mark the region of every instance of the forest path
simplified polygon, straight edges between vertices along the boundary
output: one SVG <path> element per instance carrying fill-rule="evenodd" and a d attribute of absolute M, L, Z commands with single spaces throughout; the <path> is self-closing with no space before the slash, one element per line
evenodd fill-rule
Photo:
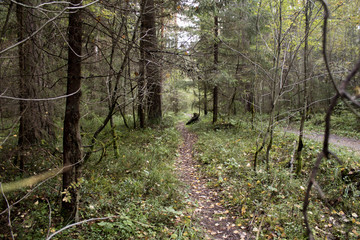
<path fill-rule="evenodd" d="M 358 154 L 360 155 L 360 140 L 344 137 L 332 134 L 330 134 L 330 138 L 329 140 L 330 144 L 332 144 L 339 147 L 346 147 L 353 150 Z M 316 141 L 322 142 L 324 139 L 324 133 L 320 133 L 308 131 L 304 131 L 304 138 L 310 139 Z M 299 131 L 294 129 L 288 128 L 283 128 L 284 132 L 285 132 L 291 133 L 299 135 Z"/>
<path fill-rule="evenodd" d="M 179 156 L 176 161 L 176 166 L 179 177 L 186 185 L 188 190 L 188 196 L 192 210 L 191 215 L 192 220 L 196 221 L 204 229 L 205 235 L 205 239 L 249 239 L 248 234 L 240 229 L 235 223 L 235 217 L 230 215 L 228 210 L 221 204 L 217 189 L 208 188 L 206 184 L 210 180 L 200 174 L 198 170 L 199 165 L 193 157 L 193 144 L 196 143 L 197 138 L 195 134 L 189 132 L 183 122 L 176 127 L 181 133 L 183 138 L 183 142 L 179 147 Z"/>

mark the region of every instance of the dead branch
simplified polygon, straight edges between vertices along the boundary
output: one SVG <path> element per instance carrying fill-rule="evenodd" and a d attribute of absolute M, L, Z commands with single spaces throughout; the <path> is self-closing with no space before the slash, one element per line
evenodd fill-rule
<path fill-rule="evenodd" d="M 3 189 L 3 186 L 0 182 L 0 187 L 2 195 L 4 198 L 6 202 L 8 211 L 8 225 L 10 229 L 11 236 L 13 240 L 15 239 L 14 237 L 11 221 L 11 210 L 9 204 L 9 203 Z"/>
<path fill-rule="evenodd" d="M 329 15 L 329 10 L 327 4 L 324 0 L 319 0 L 323 6 L 325 13 L 324 17 L 323 34 L 323 55 L 327 71 L 336 91 L 336 95 L 332 98 L 331 103 L 327 111 L 325 119 L 325 133 L 322 152 L 319 154 L 311 172 L 307 189 L 305 196 L 303 207 L 303 212 L 305 225 L 307 230 L 307 235 L 310 240 L 314 240 L 314 237 L 312 233 L 312 230 L 308 221 L 307 210 L 310 201 L 309 199 L 312 186 L 316 184 L 315 180 L 321 161 L 324 157 L 329 158 L 330 153 L 331 155 L 336 156 L 330 152 L 328 148 L 329 144 L 331 116 L 338 102 L 339 98 L 342 98 L 344 103 L 351 109 L 353 113 L 359 116 L 359 114 L 350 106 L 348 102 L 344 100 L 345 98 L 349 100 L 354 103 L 358 107 L 358 103 L 346 92 L 346 88 L 350 81 L 356 74 L 360 69 L 360 59 L 357 63 L 353 69 L 347 77 L 341 82 L 340 87 L 337 86 L 333 78 L 329 65 L 326 51 L 327 37 L 327 26 Z M 341 161 L 337 157 L 336 158 L 340 163 Z M 324 197 L 324 194 L 319 193 Z"/>

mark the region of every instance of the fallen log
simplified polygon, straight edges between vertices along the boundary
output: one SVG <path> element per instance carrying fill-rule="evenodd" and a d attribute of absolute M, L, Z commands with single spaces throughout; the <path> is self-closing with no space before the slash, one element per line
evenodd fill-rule
<path fill-rule="evenodd" d="M 200 114 L 196 113 L 193 113 L 193 115 L 191 119 L 185 124 L 188 125 L 189 125 L 194 123 L 198 121 L 199 119 Z"/>

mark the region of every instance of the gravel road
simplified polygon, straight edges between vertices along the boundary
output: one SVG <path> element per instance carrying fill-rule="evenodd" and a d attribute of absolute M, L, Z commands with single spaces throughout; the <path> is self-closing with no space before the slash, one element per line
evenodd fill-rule
<path fill-rule="evenodd" d="M 343 137 L 332 134 L 331 133 L 329 143 L 335 145 L 339 147 L 346 147 L 351 149 L 355 151 L 359 154 L 360 154 L 360 140 Z M 324 134 L 317 133 L 313 132 L 305 131 L 304 134 L 304 138 L 322 142 L 324 138 Z M 292 129 L 288 128 L 284 128 L 284 131 L 289 133 L 298 134 L 299 134 L 299 131 L 297 130 Z"/>

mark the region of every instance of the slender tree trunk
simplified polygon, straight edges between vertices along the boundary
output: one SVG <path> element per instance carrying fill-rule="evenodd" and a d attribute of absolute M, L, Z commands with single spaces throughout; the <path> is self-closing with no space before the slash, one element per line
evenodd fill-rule
<path fill-rule="evenodd" d="M 116 45 L 121 34 L 122 26 L 121 26 L 119 30 L 118 34 L 112 35 L 112 44 L 110 56 L 109 65 L 108 76 L 106 81 L 108 98 L 108 106 L 109 112 L 114 110 L 112 109 L 113 101 L 116 101 L 116 97 L 115 95 L 117 94 L 113 88 L 112 83 L 112 77 L 114 73 L 113 68 L 113 62 L 115 50 Z M 113 120 L 113 116 L 111 113 L 110 120 L 111 133 L 113 140 L 112 144 L 113 144 L 114 155 L 115 157 L 119 157 L 119 153 L 117 143 L 117 139 L 115 129 L 115 125 Z M 114 21 L 113 26 L 116 25 Z"/>
<path fill-rule="evenodd" d="M 117 140 L 118 138 L 116 133 L 115 128 L 116 127 L 114 123 L 113 117 L 111 117 L 110 121 L 111 133 L 113 140 L 112 144 L 113 146 L 114 154 L 115 158 L 118 158 L 120 155 L 118 147 Z M 127 124 L 126 126 L 128 127 Z M 110 109 L 109 110 L 110 112 Z"/>
<path fill-rule="evenodd" d="M 303 134 L 307 111 L 308 106 L 307 101 L 308 96 L 307 95 L 307 89 L 308 67 L 308 37 L 310 29 L 310 16 L 309 11 L 311 11 L 310 6 L 311 2 L 308 0 L 306 0 L 305 11 L 305 29 L 304 50 L 304 73 L 303 94 L 303 110 L 299 113 L 301 113 L 301 119 L 299 132 L 298 149 L 297 147 L 296 157 L 297 165 L 296 170 L 296 174 L 300 174 L 302 167 L 303 164 L 301 155 L 304 144 L 303 143 Z"/>
<path fill-rule="evenodd" d="M 268 128 L 269 136 L 269 142 L 266 149 L 266 169 L 269 170 L 270 166 L 270 153 L 272 146 L 273 140 L 274 122 L 274 112 L 275 114 L 274 106 L 273 106 L 271 111 L 270 116 Z"/>
<path fill-rule="evenodd" d="M 216 123 L 217 122 L 218 114 L 218 86 L 215 86 L 213 90 L 213 123 Z"/>
<path fill-rule="evenodd" d="M 137 111 L 138 111 L 139 124 L 140 128 L 144 128 L 145 126 L 145 78 L 145 65 L 143 45 L 142 41 L 140 41 L 140 60 L 139 73 L 137 86 L 138 90 L 138 107 Z"/>
<path fill-rule="evenodd" d="M 233 108 L 235 107 L 235 101 L 237 93 L 237 86 L 236 88 L 235 86 L 234 91 L 231 98 L 230 103 L 228 107 L 228 115 L 229 117 L 231 113 Z"/>
<path fill-rule="evenodd" d="M 208 113 L 208 108 L 207 104 L 208 106 L 207 101 L 208 101 L 207 98 L 207 84 L 208 83 L 204 82 L 204 115 L 207 115 Z"/>
<path fill-rule="evenodd" d="M 141 23 L 140 32 L 141 36 L 140 41 L 140 59 L 138 83 L 138 112 L 139 124 L 140 128 L 144 128 L 145 126 L 145 99 L 146 95 L 145 68 L 146 63 L 145 58 L 145 47 L 146 49 L 145 37 L 147 34 L 147 30 L 143 24 L 144 20 L 145 10 L 145 6 L 146 0 L 142 0 L 141 5 Z"/>
<path fill-rule="evenodd" d="M 198 90 L 198 113 L 200 116 L 201 112 L 201 93 L 200 84 L 197 84 Z"/>
<path fill-rule="evenodd" d="M 81 10 L 76 10 L 69 14 L 68 43 L 69 43 L 68 54 L 68 66 L 67 89 L 67 94 L 71 94 L 79 90 L 79 92 L 71 96 L 66 99 L 66 106 L 64 123 L 63 142 L 63 163 L 64 167 L 63 180 L 63 191 L 68 192 L 68 198 L 64 197 L 62 203 L 62 216 L 64 217 L 64 221 L 78 220 L 78 206 L 79 197 L 76 184 L 80 176 L 80 167 L 82 158 L 80 128 L 79 124 L 80 116 L 80 98 L 81 94 L 79 89 L 81 88 L 81 64 L 82 42 L 82 27 Z M 72 6 L 78 6 L 82 4 L 82 0 L 72 0 L 71 2 Z"/>
<path fill-rule="evenodd" d="M 260 78 L 259 84 L 258 81 L 258 65 L 256 64 L 255 63 L 254 68 L 255 68 L 254 73 L 255 74 L 253 87 L 254 85 L 254 103 L 256 102 L 258 106 L 258 110 L 260 114 L 262 114 L 263 98 L 263 78 Z M 259 28 L 259 23 L 260 15 L 261 17 L 260 11 L 262 7 L 262 0 L 258 1 L 257 16 L 256 21 L 255 28 L 256 26 L 255 45 L 255 62 L 258 62 L 259 56 Z M 255 107 L 252 116 L 252 129 L 254 128 L 255 114 Z M 256 92 L 256 87 L 258 87 L 258 89 Z"/>
<path fill-rule="evenodd" d="M 132 83 L 131 74 L 131 69 L 130 52 L 128 53 L 126 57 L 127 61 L 127 71 L 126 75 L 129 81 L 130 92 L 132 101 L 132 114 L 133 124 L 133 128 L 136 129 L 136 104 L 134 90 Z M 125 22 L 124 26 L 125 26 L 126 35 L 128 35 L 129 34 L 128 27 L 127 28 L 128 24 L 127 18 L 125 18 Z M 127 1 L 125 5 L 126 10 L 127 9 L 131 9 L 129 1 Z M 134 30 L 134 34 L 133 36 L 135 40 L 137 29 L 137 28 Z M 128 17 L 130 13 L 131 15 L 130 11 L 127 11 L 126 14 Z M 138 24 L 135 25 L 138 26 Z"/>
<path fill-rule="evenodd" d="M 245 97 L 246 95 L 245 102 L 246 100 L 245 105 L 245 110 L 248 112 L 252 113 L 253 111 L 253 104 L 254 106 L 253 97 L 253 87 L 252 83 L 246 83 L 245 86 L 245 92 L 246 90 Z"/>
<path fill-rule="evenodd" d="M 255 66 L 254 75 L 255 73 L 253 84 L 252 82 L 253 90 L 253 103 L 254 101 L 252 112 L 251 124 L 252 130 L 254 129 L 255 115 L 255 102 L 258 102 L 260 114 L 261 114 L 261 102 L 262 90 L 260 86 L 260 95 L 256 90 L 256 86 L 258 79 L 258 67 L 256 63 Z M 256 28 L 255 45 L 255 62 L 258 62 L 259 53 L 258 49 L 259 49 L 258 45 L 260 44 L 258 42 L 259 26 L 260 10 L 262 5 L 262 1 L 260 0 L 258 6 L 256 22 L 255 26 Z M 261 96 L 257 98 L 256 95 Z M 262 85 L 261 82 L 260 85 Z"/>
<path fill-rule="evenodd" d="M 134 102 L 135 96 L 134 91 L 131 78 L 131 69 L 130 60 L 130 56 L 128 56 L 128 62 L 127 60 L 128 68 L 128 73 L 127 71 L 129 82 L 130 87 L 132 102 L 132 110 L 133 124 L 133 128 L 136 129 L 136 116 L 135 112 L 136 114 L 135 100 Z"/>
<path fill-rule="evenodd" d="M 279 3 L 278 14 L 279 12 L 279 25 L 278 29 L 277 38 L 273 41 L 277 44 L 274 44 L 274 57 L 275 55 L 274 62 L 274 73 L 273 80 L 271 83 L 271 105 L 269 122 L 268 126 L 269 138 L 269 143 L 267 144 L 266 151 L 266 157 L 265 155 L 266 163 L 266 169 L 269 170 L 270 164 L 270 152 L 272 148 L 273 139 L 274 123 L 276 120 L 274 114 L 275 116 L 276 107 L 279 94 L 280 96 L 281 86 L 279 86 L 279 93 L 277 90 L 277 78 L 281 83 L 281 77 L 279 74 L 279 69 L 281 50 L 282 27 L 282 6 L 283 0 L 280 0 Z"/>
<path fill-rule="evenodd" d="M 218 69 L 218 56 L 219 52 L 218 51 L 219 47 L 218 42 L 218 16 L 214 16 L 214 45 L 213 49 L 214 57 L 214 66 L 215 76 Z M 218 114 L 218 87 L 216 82 L 215 85 L 213 89 L 213 123 L 215 123 L 217 122 Z"/>

